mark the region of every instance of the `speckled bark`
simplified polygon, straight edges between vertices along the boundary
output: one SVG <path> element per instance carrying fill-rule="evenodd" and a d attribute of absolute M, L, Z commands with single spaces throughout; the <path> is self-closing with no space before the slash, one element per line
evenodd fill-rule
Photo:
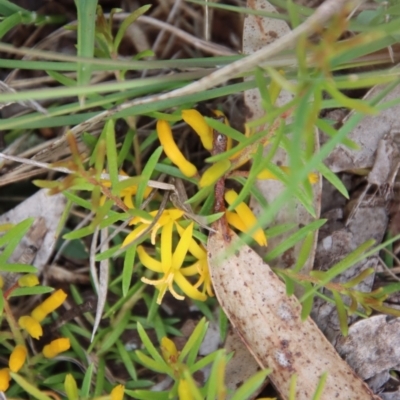
<path fill-rule="evenodd" d="M 232 231 L 230 242 L 225 241 L 218 221 L 214 226 L 217 232 L 209 236 L 208 253 L 211 277 L 218 300 L 245 343 L 260 365 L 265 368 L 272 368 L 271 380 L 285 400 L 289 392 L 289 384 L 292 374 L 298 374 L 297 383 L 296 400 L 311 400 L 322 373 L 329 372 L 321 400 L 358 400 L 379 399 L 342 359 L 310 318 L 303 322 L 300 317 L 301 305 L 294 296 L 286 297 L 285 285 L 250 247 L 243 245 L 232 254 L 228 249 L 237 236 Z"/>

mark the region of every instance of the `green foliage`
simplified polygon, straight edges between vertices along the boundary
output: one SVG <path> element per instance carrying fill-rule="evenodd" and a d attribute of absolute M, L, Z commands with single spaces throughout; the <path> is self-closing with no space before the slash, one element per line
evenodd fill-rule
<path fill-rule="evenodd" d="M 348 26 L 358 34 L 344 42 L 338 42 L 345 21 L 334 20 L 322 34 L 322 45 L 300 40 L 295 52 L 285 56 L 297 68 L 286 68 L 287 59 L 279 57 L 241 75 L 246 81 L 164 99 L 157 96 L 180 88 L 207 75 L 207 68 L 218 68 L 244 56 L 202 58 L 186 60 L 149 60 L 150 50 L 132 56 L 130 60 L 122 60 L 118 55 L 126 29 L 151 8 L 147 4 L 129 14 L 114 31 L 116 8 L 106 17 L 96 1 L 75 1 L 78 15 L 77 32 L 77 57 L 62 55 L 54 59 L 46 51 L 36 50 L 37 60 L 0 60 L 0 67 L 43 70 L 61 86 L 37 90 L 24 90 L 2 94 L 2 101 L 55 100 L 46 115 L 35 112 L 0 122 L 8 142 L 26 130 L 63 126 L 74 126 L 67 137 L 73 158 L 48 167 L 68 169 L 67 178 L 55 181 L 34 181 L 38 186 L 50 189 L 51 194 L 63 192 L 76 212 L 93 215 L 88 223 L 63 234 L 63 239 L 74 241 L 62 252 L 66 258 L 89 255 L 83 243 L 100 229 L 111 237 L 109 249 L 100 250 L 100 244 L 94 243 L 90 257 L 93 262 L 108 261 L 109 286 L 97 296 L 107 296 L 102 322 L 91 343 L 92 311 L 79 289 L 71 284 L 70 291 L 75 303 L 69 316 L 53 313 L 55 327 L 49 328 L 48 334 L 68 336 L 71 347 L 63 361 L 46 359 L 39 351 L 20 372 L 11 374 L 10 396 L 21 396 L 27 392 L 34 399 L 49 399 L 44 390 L 57 391 L 70 400 L 103 398 L 116 388 L 108 367 L 113 363 L 125 373 L 125 393 L 135 399 L 185 399 L 182 393 L 189 390 L 193 399 L 242 399 L 250 397 L 260 387 L 270 371 L 261 370 L 231 394 L 225 386 L 225 370 L 231 356 L 222 349 L 200 358 L 199 350 L 217 302 L 211 298 L 206 301 L 190 300 L 204 314 L 180 352 L 167 336 L 179 336 L 178 317 L 167 317 L 158 303 L 158 292 L 170 292 L 177 300 L 199 291 L 206 297 L 213 297 L 205 255 L 206 226 L 224 215 L 213 211 L 214 183 L 200 189 L 199 184 L 204 167 L 220 162 L 227 167 L 221 174 L 234 181 L 240 192 L 228 209 L 232 213 L 252 196 L 263 209 L 256 225 L 244 232 L 246 242 L 253 244 L 257 229 L 270 238 L 285 234 L 287 239 L 267 252 L 266 261 L 271 261 L 298 244 L 300 249 L 293 270 L 274 270 L 285 282 L 289 296 L 299 284 L 304 287 L 302 318 L 309 316 L 316 295 L 336 305 L 343 334 L 348 332 L 347 317 L 353 313 L 369 315 L 373 310 L 398 315 L 398 311 L 387 308 L 383 303 L 390 293 L 399 290 L 398 283 L 364 294 L 354 288 L 372 272 L 367 270 L 345 284 L 334 283 L 337 276 L 366 257 L 393 243 L 394 237 L 376 248 L 369 240 L 326 272 L 302 273 L 312 251 L 315 232 L 326 222 L 318 219 L 301 228 L 294 224 L 279 225 L 265 229 L 285 204 L 296 199 L 312 217 L 316 217 L 311 182 L 313 174 L 319 173 L 347 198 L 348 194 L 343 182 L 322 163 L 336 145 L 357 146 L 347 136 L 365 114 L 373 114 L 400 101 L 396 99 L 387 104 L 377 104 L 386 92 L 369 102 L 351 98 L 343 94 L 345 89 L 365 88 L 380 83 L 389 83 L 387 91 L 399 83 L 398 72 L 375 71 L 355 74 L 348 68 L 361 65 L 357 58 L 393 44 L 398 40 L 399 6 L 381 4 L 374 10 L 362 11 Z M 233 140 L 233 145 L 226 151 L 201 157 L 182 155 L 196 164 L 197 173 L 187 177 L 159 143 L 161 134 L 153 129 L 155 119 L 169 121 L 179 131 L 182 111 L 204 101 L 239 93 L 258 87 L 265 116 L 247 125 L 245 134 L 213 118 L 204 118 L 205 124 Z M 26 343 L 27 335 L 17 324 L 10 309 L 9 298 L 46 294 L 53 290 L 46 286 L 16 287 L 3 292 L 0 298 L 0 310 L 9 327 L 3 334 L 2 356 L 7 360 L 16 344 Z M 30 219 L 16 225 L 0 236 L 0 272 L 32 273 L 36 268 L 23 264 L 11 264 L 7 261 L 34 221 Z M 35 15 L 6 0 L 0 0 L 0 38 L 20 24 L 39 24 L 61 22 L 60 17 Z M 282 184 L 286 189 L 269 204 L 254 183 L 264 170 Z M 282 0 L 275 0 L 275 4 L 288 11 L 288 15 L 274 15 L 298 26 L 313 10 Z M 345 107 L 357 112 L 338 130 L 327 120 L 320 117 L 321 111 L 332 107 Z M 174 381 L 170 391 L 152 392 L 151 371 L 168 376 Z M 127 71 L 155 71 L 163 68 L 178 69 L 169 75 L 127 79 Z M 96 71 L 113 71 L 115 81 L 90 85 L 90 79 Z M 181 261 L 185 282 L 166 266 L 170 258 Z M 328 136 L 326 143 L 316 152 L 314 140 L 315 126 Z M 278 150 L 287 151 L 289 166 L 276 165 L 271 161 Z M 210 376 L 200 386 L 192 376 L 205 367 L 211 367 Z M 145 136 L 135 124 L 142 115 L 153 124 Z M 121 140 L 115 129 L 119 117 L 129 125 L 125 138 Z M 95 122 L 104 122 L 102 133 L 96 137 L 84 131 Z M 295 97 L 284 106 L 276 101 L 282 90 L 289 90 Z M 219 320 L 221 336 L 225 337 L 228 329 L 228 319 L 220 309 Z M 209 2 L 207 6 L 248 13 L 247 9 Z M 189 195 L 170 187 L 177 178 L 183 181 Z M 134 351 L 126 336 L 140 336 L 139 350 Z M 180 229 L 186 230 L 193 223 L 193 235 L 184 243 Z M 326 376 L 322 376 L 313 398 L 320 399 Z M 91 151 L 84 156 L 79 150 L 80 138 Z M 295 399 L 296 376 L 293 376 L 289 398 Z M 69 71 L 77 72 L 76 80 L 64 74 Z M 178 207 L 182 216 L 171 217 Z M 130 241 L 125 240 L 133 232 L 137 233 Z M 78 95 L 79 101 L 69 99 Z"/>

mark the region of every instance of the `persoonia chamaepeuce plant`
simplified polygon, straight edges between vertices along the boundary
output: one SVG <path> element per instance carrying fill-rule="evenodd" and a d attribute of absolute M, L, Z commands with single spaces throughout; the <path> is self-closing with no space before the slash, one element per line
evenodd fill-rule
<path fill-rule="evenodd" d="M 106 372 L 105 362 L 99 360 L 96 391 L 91 393 L 94 363 L 87 363 L 87 354 L 121 359 L 130 376 L 125 385 L 114 385 L 111 398 L 120 400 L 125 392 L 134 398 L 145 399 L 156 395 L 140 388 L 150 382 L 138 379 L 135 363 L 170 377 L 173 382 L 171 391 L 157 393 L 157 399 L 178 398 L 183 399 L 226 398 L 228 391 L 224 383 L 224 370 L 229 358 L 221 349 L 199 360 L 198 351 L 208 325 L 202 319 L 180 352 L 167 336 L 180 334 L 174 326 L 175 320 L 161 317 L 158 307 L 169 292 L 177 301 L 189 298 L 205 314 L 210 317 L 213 293 L 207 259 L 206 242 L 211 223 L 221 217 L 249 243 L 265 247 L 269 237 L 283 233 L 292 228 L 285 226 L 263 229 L 278 211 L 281 204 L 294 196 L 312 216 L 316 216 L 312 204 L 312 187 L 322 176 L 346 195 L 346 190 L 337 177 L 321 163 L 335 145 L 346 140 L 346 135 L 364 113 L 374 113 L 379 109 L 372 104 L 347 97 L 340 91 L 396 81 L 396 74 L 346 74 L 345 69 L 354 60 L 368 54 L 373 43 L 377 49 L 392 44 L 398 29 L 398 20 L 368 30 L 359 22 L 349 21 L 344 13 L 335 17 L 328 27 L 320 32 L 320 40 L 317 44 L 301 36 L 296 47 L 296 67 L 280 71 L 269 65 L 261 65 L 246 78 L 255 77 L 235 87 L 241 90 L 258 87 L 262 96 L 262 105 L 266 112 L 264 117 L 245 126 L 242 133 L 230 126 L 228 117 L 215 106 L 208 108 L 207 115 L 194 107 L 202 98 L 184 97 L 172 104 L 163 103 L 142 113 L 153 119 L 156 128 L 142 141 L 136 129 L 130 129 L 120 147 L 115 132 L 115 119 L 108 118 L 98 139 L 85 133 L 82 137 L 88 150 L 87 154 L 80 153 L 74 133 L 66 135 L 73 158 L 45 166 L 68 175 L 64 180 L 36 181 L 37 186 L 48 188 L 50 193 L 63 192 L 72 206 L 91 214 L 89 224 L 64 235 L 66 240 L 77 240 L 101 232 L 112 245 L 108 249 L 94 239 L 92 261 L 111 266 L 102 277 L 107 289 L 119 295 L 116 303 L 105 303 L 105 291 L 98 292 L 104 304 L 99 314 L 111 320 L 109 327 L 100 329 L 84 352 L 74 335 L 81 335 L 86 341 L 91 336 L 82 328 L 63 327 L 69 341 L 48 342 L 41 352 L 30 357 L 25 341 L 27 336 L 40 336 L 41 322 L 65 300 L 65 293 L 59 290 L 41 304 L 28 315 L 23 315 L 16 322 L 7 310 L 9 295 L 23 288 L 23 280 L 2 295 L 4 313 L 13 335 L 7 339 L 9 366 L 0 371 L 1 390 L 6 390 L 11 378 L 29 393 L 35 393 L 34 378 L 24 359 L 32 366 L 49 356 L 72 348 L 79 362 L 87 370 L 77 378 L 73 373 L 54 378 L 55 386 L 71 399 L 99 396 L 103 393 L 102 379 Z M 397 314 L 381 305 L 388 292 L 361 293 L 351 288 L 367 273 L 344 285 L 331 283 L 334 276 L 361 258 L 372 243 L 365 244 L 329 274 L 301 275 L 302 261 L 308 256 L 311 246 L 307 238 L 326 221 L 317 219 L 290 237 L 290 247 L 303 240 L 304 247 L 295 271 L 276 271 L 287 283 L 288 293 L 292 293 L 295 283 L 305 286 L 304 317 L 308 315 L 312 299 L 321 287 L 331 291 L 339 311 L 342 329 L 346 331 L 346 312 L 380 310 Z M 330 107 L 346 107 L 360 112 L 346 125 L 337 130 L 319 115 L 321 110 Z M 268 205 L 254 183 L 259 179 L 277 179 L 288 188 L 280 198 Z M 103 56 L 112 57 L 117 51 L 119 42 L 102 18 L 102 24 L 97 31 Z M 198 140 L 202 155 L 209 153 L 206 157 L 188 156 L 176 138 L 182 125 L 190 127 L 193 141 Z M 119 337 L 128 328 L 137 329 L 144 348 L 130 353 Z M 234 399 L 247 398 L 261 383 L 269 371 L 262 371 L 249 380 L 233 395 Z M 222 212 L 214 213 L 214 194 L 222 177 L 232 183 L 223 196 Z M 314 133 L 315 125 L 331 138 L 314 154 Z M 275 165 L 271 160 L 279 147 L 288 152 L 290 165 Z M 197 383 L 192 374 L 212 363 L 210 375 L 203 384 Z M 264 213 L 258 219 L 247 205 L 250 195 L 264 207 Z M 130 311 L 141 298 L 148 309 L 147 319 L 134 315 Z M 289 90 L 295 96 L 287 105 L 279 106 L 276 101 L 281 90 Z M 142 327 L 154 329 L 161 346 L 158 352 Z M 348 26 L 358 34 L 345 41 L 338 41 L 340 35 Z M 342 294 L 352 299 L 349 307 L 341 299 Z M 129 117 L 129 111 L 117 107 L 122 117 Z M 82 301 L 78 290 L 72 288 L 73 295 Z M 296 14 L 291 12 L 293 26 L 297 25 Z M 219 89 L 204 99 L 224 93 Z M 147 284 L 155 288 L 150 296 Z M 271 249 L 270 256 L 277 253 L 277 249 Z M 125 77 L 122 69 L 118 78 Z M 83 381 L 79 389 L 77 380 Z M 340 69 L 341 75 L 333 74 Z"/>

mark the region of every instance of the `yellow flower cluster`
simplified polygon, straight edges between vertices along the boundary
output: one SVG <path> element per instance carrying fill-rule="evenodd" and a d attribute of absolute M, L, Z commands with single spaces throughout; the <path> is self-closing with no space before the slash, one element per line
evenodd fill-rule
<path fill-rule="evenodd" d="M 62 290 L 57 290 L 49 297 L 32 311 L 30 316 L 26 315 L 19 318 L 18 323 L 21 328 L 26 330 L 31 337 L 38 339 L 43 335 L 43 331 L 40 322 L 49 314 L 58 308 L 65 300 L 67 296 Z M 17 372 L 21 369 L 25 362 L 27 357 L 27 349 L 23 344 L 17 344 L 10 355 L 8 368 L 4 368 L 0 370 L 0 391 L 5 391 L 9 388 L 9 383 L 11 379 L 10 372 Z M 68 338 L 59 338 L 44 347 L 43 352 L 44 357 L 48 358 L 52 358 L 56 356 L 60 353 L 70 348 L 70 342 Z M 37 277 L 33 275 L 25 275 L 19 279 L 18 284 L 21 286 L 34 286 L 39 283 Z"/>

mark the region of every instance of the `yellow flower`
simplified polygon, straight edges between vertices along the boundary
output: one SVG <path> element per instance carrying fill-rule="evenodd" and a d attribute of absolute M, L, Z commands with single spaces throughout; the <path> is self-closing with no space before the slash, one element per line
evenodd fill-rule
<path fill-rule="evenodd" d="M 213 131 L 211 127 L 207 124 L 203 116 L 197 110 L 193 109 L 187 110 L 182 110 L 182 117 L 185 122 L 192 127 L 193 130 L 198 134 L 203 145 L 206 150 L 211 150 L 213 146 Z"/>
<path fill-rule="evenodd" d="M 26 274 L 24 275 L 18 279 L 18 285 L 21 287 L 31 287 L 35 286 L 39 284 L 39 280 L 36 274 Z"/>
<path fill-rule="evenodd" d="M 255 216 L 249 207 L 242 201 L 235 209 L 235 210 L 243 225 L 236 223 L 231 224 L 243 232 L 247 232 L 255 226 L 257 222 L 257 220 Z M 253 235 L 253 239 L 261 246 L 267 246 L 267 240 L 265 235 L 262 229 L 258 228 Z M 238 196 L 236 192 L 232 190 L 230 190 L 225 193 L 225 199 L 229 205 L 233 204 Z M 232 213 L 227 214 L 228 223 L 233 222 Z M 243 227 L 247 228 L 244 230 L 241 228 Z"/>
<path fill-rule="evenodd" d="M 59 307 L 60 307 L 67 297 L 67 295 L 61 288 L 53 293 L 44 301 L 32 311 L 31 316 L 39 322 L 40 322 L 49 314 L 54 311 Z"/>
<path fill-rule="evenodd" d="M 8 368 L 4 368 L 0 370 L 0 390 L 1 392 L 5 392 L 9 387 L 9 383 L 11 379 L 10 373 Z"/>
<path fill-rule="evenodd" d="M 42 352 L 45 358 L 52 358 L 56 357 L 59 353 L 66 351 L 70 348 L 70 342 L 69 338 L 61 338 L 53 340 L 50 344 L 44 346 Z"/>
<path fill-rule="evenodd" d="M 179 300 L 185 299 L 174 290 L 173 283 L 175 282 L 187 296 L 197 300 L 204 301 L 208 297 L 203 293 L 199 292 L 185 277 L 183 273 L 184 269 L 181 268 L 190 245 L 193 231 L 193 222 L 183 232 L 174 252 L 172 254 L 172 235 L 174 222 L 170 220 L 162 227 L 161 238 L 161 262 L 148 255 L 142 246 L 138 246 L 137 251 L 141 262 L 147 268 L 163 275 L 161 279 L 157 280 L 151 280 L 143 277 L 142 281 L 147 284 L 154 285 L 160 291 L 157 300 L 159 305 L 168 289 L 174 297 Z"/>
<path fill-rule="evenodd" d="M 2 276 L 0 276 L 0 289 L 2 289 L 4 285 L 4 280 Z"/>
<path fill-rule="evenodd" d="M 124 389 L 125 389 L 124 385 L 120 384 L 113 388 L 111 392 L 111 400 L 122 400 L 124 395 Z"/>
<path fill-rule="evenodd" d="M 39 322 L 34 318 L 30 316 L 23 316 L 19 318 L 18 323 L 21 328 L 26 330 L 31 337 L 35 339 L 39 339 L 43 334 L 43 331 L 41 326 Z"/>
<path fill-rule="evenodd" d="M 27 350 L 25 346 L 21 345 L 17 345 L 12 352 L 10 356 L 9 363 L 9 367 L 12 372 L 18 372 L 21 368 L 25 362 L 27 354 Z"/>
<path fill-rule="evenodd" d="M 174 140 L 172 135 L 172 131 L 168 122 L 163 120 L 158 120 L 156 127 L 157 133 L 161 144 L 167 157 L 177 166 L 184 175 L 188 177 L 194 177 L 197 173 L 197 168 L 191 163 L 186 159 L 176 144 Z"/>
<path fill-rule="evenodd" d="M 165 225 L 170 221 L 175 221 L 182 217 L 184 213 L 182 210 L 176 209 L 169 209 L 164 211 L 156 223 L 153 227 L 151 231 L 151 242 L 154 246 L 156 236 L 159 229 Z M 140 217 L 135 217 L 131 220 L 130 225 L 135 224 L 141 223 L 138 227 L 134 229 L 131 233 L 127 235 L 122 245 L 122 247 L 126 246 L 134 240 L 151 224 L 152 220 L 148 220 Z M 154 218 L 158 212 L 158 210 L 148 213 Z"/>

